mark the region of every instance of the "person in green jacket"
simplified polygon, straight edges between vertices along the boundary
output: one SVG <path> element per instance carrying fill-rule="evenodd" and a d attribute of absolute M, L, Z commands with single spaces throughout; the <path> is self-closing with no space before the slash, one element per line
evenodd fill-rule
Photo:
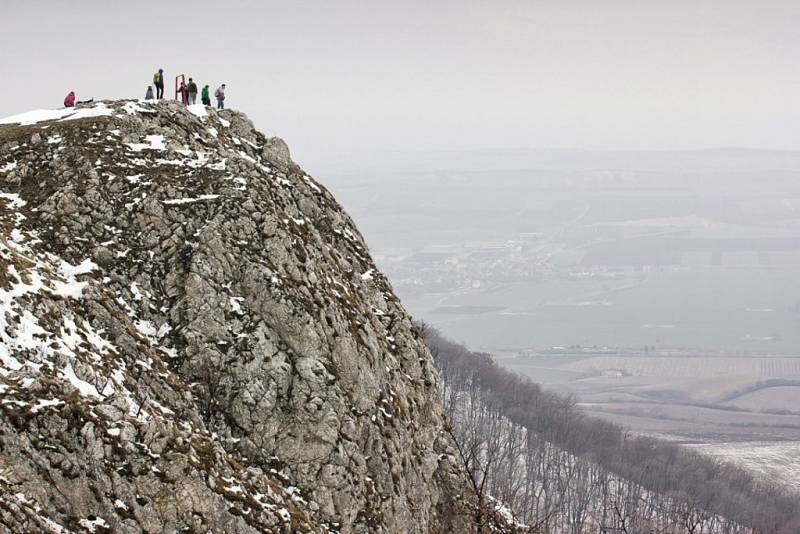
<path fill-rule="evenodd" d="M 203 105 L 207 106 L 211 106 L 211 104 L 209 92 L 209 87 L 210 86 L 206 85 L 202 88 L 201 93 L 201 100 Z"/>

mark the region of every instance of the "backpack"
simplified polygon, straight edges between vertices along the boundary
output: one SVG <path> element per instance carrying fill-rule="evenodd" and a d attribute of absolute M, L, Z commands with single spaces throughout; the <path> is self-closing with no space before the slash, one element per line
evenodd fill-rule
<path fill-rule="evenodd" d="M 159 72 L 155 72 L 153 76 L 153 80 L 154 84 L 158 85 L 160 81 L 160 74 Z"/>
<path fill-rule="evenodd" d="M 214 94 L 215 96 L 215 97 L 219 98 L 220 94 L 220 92 L 219 88 L 217 89 L 216 89 Z"/>

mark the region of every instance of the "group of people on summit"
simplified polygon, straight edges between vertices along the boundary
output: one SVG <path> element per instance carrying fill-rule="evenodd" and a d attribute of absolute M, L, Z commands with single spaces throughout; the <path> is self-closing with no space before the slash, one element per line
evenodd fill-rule
<path fill-rule="evenodd" d="M 190 77 L 187 84 L 183 79 L 182 74 L 180 84 L 176 89 L 176 98 L 179 96 L 184 105 L 196 105 L 198 92 L 200 93 L 202 105 L 211 106 L 211 101 L 209 85 L 204 85 L 200 91 L 198 91 L 198 84 Z M 163 68 L 153 74 L 153 85 L 148 85 L 145 96 L 145 100 L 151 100 L 155 99 L 159 100 L 164 98 L 164 93 L 165 81 Z M 226 84 L 223 83 L 215 90 L 214 95 L 217 102 L 217 109 L 224 109 Z M 76 97 L 74 92 L 70 91 L 64 101 L 64 107 L 72 107 L 83 102 L 76 102 Z M 155 96 L 152 88 L 155 87 Z"/>
<path fill-rule="evenodd" d="M 187 83 L 182 80 L 177 90 L 177 94 L 185 105 L 192 105 L 196 104 L 198 91 L 198 86 L 190 76 Z M 156 94 L 155 99 L 163 99 L 164 89 L 164 73 L 162 68 L 153 74 L 153 85 L 148 86 L 145 97 L 146 100 L 154 99 L 153 93 L 153 86 L 156 88 Z M 224 109 L 225 93 L 226 85 L 223 83 L 213 92 L 217 102 L 217 109 Z M 208 85 L 204 85 L 200 91 L 202 105 L 211 106 L 211 102 Z"/>

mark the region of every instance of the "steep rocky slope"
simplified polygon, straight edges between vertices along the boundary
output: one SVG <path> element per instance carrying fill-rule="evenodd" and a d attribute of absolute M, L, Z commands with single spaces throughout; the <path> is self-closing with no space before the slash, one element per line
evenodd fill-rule
<path fill-rule="evenodd" d="M 0 532 L 471 532 L 476 501 L 458 464 L 439 400 L 439 379 L 425 346 L 384 276 L 375 268 L 360 233 L 329 193 L 292 162 L 284 142 L 263 137 L 243 114 L 161 102 L 101 102 L 82 109 L 32 113 L 4 120 L 0 131 Z"/>

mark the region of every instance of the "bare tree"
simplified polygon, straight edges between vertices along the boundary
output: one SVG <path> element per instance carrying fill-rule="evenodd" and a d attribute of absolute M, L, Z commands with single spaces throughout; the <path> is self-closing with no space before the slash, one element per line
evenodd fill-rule
<path fill-rule="evenodd" d="M 585 532 L 645 532 L 669 534 L 688 533 L 696 534 L 773 532 L 787 534 L 800 523 L 798 500 L 755 478 L 746 471 L 665 442 L 629 434 L 616 425 L 583 415 L 575 407 L 574 399 L 546 392 L 529 380 L 499 367 L 490 355 L 475 353 L 441 338 L 436 331 L 423 325 L 422 329 L 443 379 L 442 399 L 459 451 L 461 461 L 483 505 L 495 497 L 510 505 L 521 520 L 541 530 L 581 534 Z M 490 518 L 479 511 L 476 520 L 481 529 L 490 527 Z"/>

